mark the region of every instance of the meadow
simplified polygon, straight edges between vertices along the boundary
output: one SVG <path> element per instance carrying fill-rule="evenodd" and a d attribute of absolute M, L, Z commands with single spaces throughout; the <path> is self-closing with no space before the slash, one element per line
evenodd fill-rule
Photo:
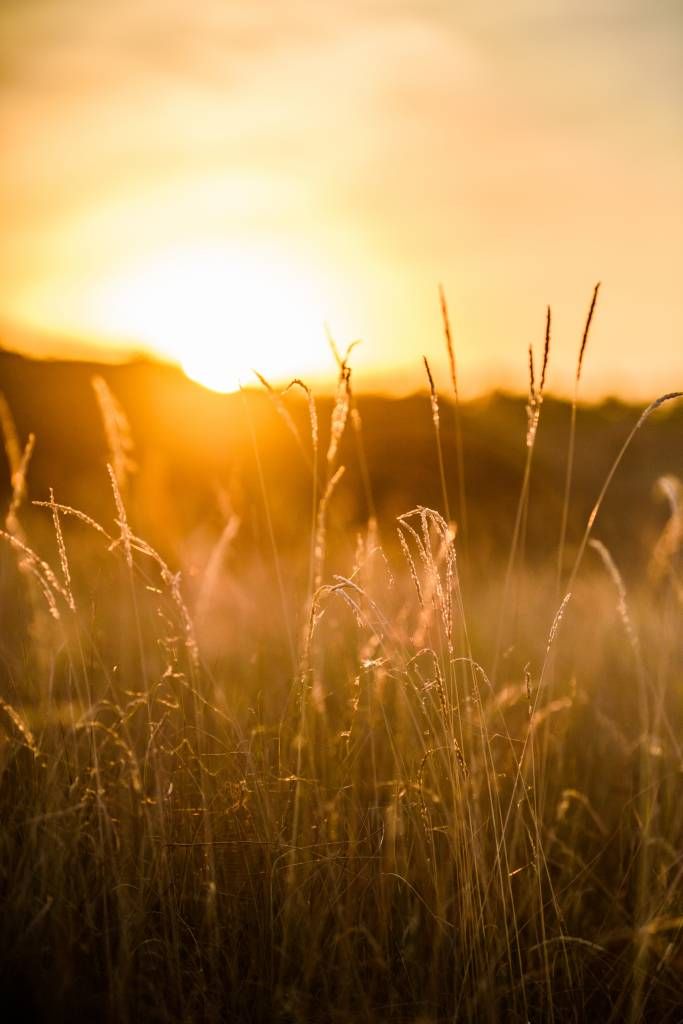
<path fill-rule="evenodd" d="M 355 395 L 351 355 L 339 355 L 338 394 L 318 398 L 300 381 L 281 393 L 267 383 L 234 396 L 208 395 L 165 367 L 38 364 L 2 353 L 2 424 L 7 460 L 6 506 L 0 554 L 0 991 L 7 1020 L 311 1022 L 568 1021 L 683 1020 L 683 858 L 682 403 L 665 395 L 644 411 L 614 401 L 591 407 L 544 396 L 549 333 L 532 363 L 529 396 L 457 401 L 455 373 L 408 400 Z"/>

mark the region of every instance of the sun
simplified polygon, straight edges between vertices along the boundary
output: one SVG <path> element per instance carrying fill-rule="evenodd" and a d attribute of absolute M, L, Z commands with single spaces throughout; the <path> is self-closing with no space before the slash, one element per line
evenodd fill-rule
<path fill-rule="evenodd" d="M 286 254 L 251 249 L 201 246 L 175 249 L 130 269 L 104 287 L 97 299 L 98 317 L 109 334 L 116 333 L 129 337 L 178 363 L 189 377 L 210 389 L 226 393 L 254 381 L 254 369 L 275 380 L 329 370 L 329 356 L 324 339 L 325 312 L 321 286 L 314 271 L 296 265 Z"/>

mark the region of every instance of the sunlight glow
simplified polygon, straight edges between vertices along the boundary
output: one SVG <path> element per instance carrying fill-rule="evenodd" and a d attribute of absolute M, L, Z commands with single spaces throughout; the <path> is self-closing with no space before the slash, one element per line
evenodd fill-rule
<path fill-rule="evenodd" d="M 178 363 L 189 377 L 211 389 L 225 393 L 254 382 L 254 368 L 277 380 L 296 374 L 318 373 L 329 369 L 330 355 L 325 343 L 323 325 L 325 318 L 320 286 L 314 273 L 292 263 L 285 255 L 250 249 L 231 250 L 223 247 L 180 248 L 164 254 L 108 283 L 96 299 L 96 316 L 108 334 L 133 337 Z"/>

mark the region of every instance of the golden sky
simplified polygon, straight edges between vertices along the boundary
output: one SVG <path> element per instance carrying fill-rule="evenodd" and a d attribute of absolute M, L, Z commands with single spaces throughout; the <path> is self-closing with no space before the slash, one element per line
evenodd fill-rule
<path fill-rule="evenodd" d="M 683 4 L 678 0 L 450 0 L 326 0 L 3 0 L 0 4 L 0 317 L 7 336 L 35 351 L 60 352 L 60 336 L 87 339 L 97 351 L 147 349 L 179 361 L 194 375 L 225 388 L 248 378 L 251 365 L 276 379 L 298 374 L 314 378 L 332 369 L 322 323 L 343 342 L 364 339 L 354 354 L 358 385 L 408 388 L 422 382 L 421 355 L 426 352 L 445 381 L 436 284 L 446 287 L 454 323 L 463 390 L 470 395 L 490 386 L 525 387 L 527 343 L 542 343 L 546 302 L 553 306 L 555 330 L 550 388 L 569 389 L 583 320 L 595 280 L 604 283 L 585 369 L 585 394 L 621 393 L 644 399 L 683 383 L 682 237 L 683 233 Z"/>

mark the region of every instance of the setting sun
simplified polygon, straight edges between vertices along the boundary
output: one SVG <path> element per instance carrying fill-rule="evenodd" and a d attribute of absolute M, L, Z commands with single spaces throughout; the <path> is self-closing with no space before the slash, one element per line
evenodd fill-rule
<path fill-rule="evenodd" d="M 213 390 L 227 392 L 253 380 L 254 369 L 278 379 L 294 372 L 320 372 L 329 366 L 329 354 L 324 341 L 323 324 L 325 316 L 319 285 L 311 272 L 300 269 L 275 253 L 212 247 L 176 249 L 133 269 L 103 287 L 94 302 L 96 318 L 109 335 L 133 337 L 177 362 L 189 377 Z"/>

